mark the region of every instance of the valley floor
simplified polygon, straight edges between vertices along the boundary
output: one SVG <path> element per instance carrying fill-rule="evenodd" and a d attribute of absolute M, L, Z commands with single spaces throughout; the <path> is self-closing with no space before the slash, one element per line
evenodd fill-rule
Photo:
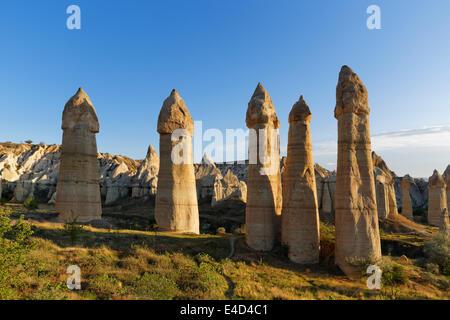
<path fill-rule="evenodd" d="M 320 265 L 308 266 L 299 266 L 292 263 L 286 258 L 286 248 L 279 246 L 269 253 L 258 253 L 247 248 L 243 235 L 191 235 L 121 229 L 102 229 L 86 226 L 80 231 L 72 234 L 65 229 L 63 224 L 30 220 L 34 232 L 32 239 L 34 246 L 26 258 L 26 264 L 15 270 L 14 277 L 19 280 L 11 286 L 13 299 L 303 299 L 449 299 L 450 278 L 433 273 L 417 265 L 415 259 L 405 259 L 398 256 L 386 257 L 390 264 L 402 266 L 402 281 L 385 284 L 380 290 L 369 290 L 366 285 L 366 277 L 356 280 L 348 280 L 332 263 L 334 231 L 332 226 L 321 224 L 321 234 L 322 256 Z M 393 254 L 397 254 L 398 248 L 419 248 L 426 239 L 416 235 L 382 234 L 383 242 L 391 246 Z M 66 285 L 67 267 L 77 265 L 81 270 L 81 290 L 69 290 Z M 9 205 L 16 213 L 25 209 L 19 205 Z"/>

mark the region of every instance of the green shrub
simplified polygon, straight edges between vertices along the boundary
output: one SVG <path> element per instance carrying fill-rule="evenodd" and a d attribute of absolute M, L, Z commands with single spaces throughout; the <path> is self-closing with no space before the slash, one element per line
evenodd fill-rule
<path fill-rule="evenodd" d="M 70 238 L 73 246 L 78 239 L 80 235 L 83 231 L 84 230 L 84 226 L 82 224 L 78 223 L 76 217 L 73 221 L 69 222 L 67 222 L 64 224 L 64 228 L 66 232 L 66 233 Z"/>
<path fill-rule="evenodd" d="M 444 275 L 450 275 L 450 236 L 442 233 L 438 233 L 438 234 L 434 236 L 431 240 L 424 245 L 424 252 L 427 258 L 429 263 L 433 263 L 439 266 L 440 272 Z"/>
<path fill-rule="evenodd" d="M 393 286 L 397 284 L 406 284 L 409 280 L 407 275 L 403 266 L 393 262 L 391 260 L 389 257 L 384 257 L 381 268 L 382 270 L 382 284 L 387 285 Z"/>
<path fill-rule="evenodd" d="M 31 197 L 26 200 L 25 200 L 24 204 L 23 204 L 26 209 L 30 210 L 34 210 L 38 208 L 38 205 L 35 199 Z"/>
<path fill-rule="evenodd" d="M 135 293 L 140 299 L 163 300 L 167 300 L 172 299 L 178 294 L 178 289 L 175 281 L 164 276 L 156 273 L 146 273 L 137 280 L 136 285 Z"/>
<path fill-rule="evenodd" d="M 9 299 L 13 297 L 12 287 L 17 287 L 20 283 L 20 278 L 14 271 L 18 266 L 24 264 L 24 254 L 28 253 L 32 246 L 29 240 L 29 238 L 32 234 L 31 226 L 27 223 L 25 223 L 22 215 L 15 224 L 12 224 L 9 216 L 9 212 L 4 208 L 0 208 L 0 300 L 5 299 Z"/>
<path fill-rule="evenodd" d="M 439 266 L 437 264 L 433 263 L 426 263 L 425 268 L 428 272 L 435 274 L 437 274 L 437 276 L 440 272 Z"/>

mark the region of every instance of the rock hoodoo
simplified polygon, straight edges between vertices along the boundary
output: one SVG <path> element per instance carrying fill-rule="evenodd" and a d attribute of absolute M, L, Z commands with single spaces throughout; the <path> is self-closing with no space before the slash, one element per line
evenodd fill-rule
<path fill-rule="evenodd" d="M 411 199 L 410 194 L 410 184 L 406 176 L 402 180 L 401 184 L 402 194 L 402 215 L 411 220 L 413 220 L 413 211 Z"/>
<path fill-rule="evenodd" d="M 376 192 L 377 202 L 378 218 L 381 220 L 389 218 L 394 218 L 398 213 L 397 200 L 396 202 L 395 183 L 393 177 L 395 175 L 388 167 L 384 160 L 378 155 L 374 152 L 372 152 L 372 160 L 374 173 Z"/>
<path fill-rule="evenodd" d="M 147 151 L 146 158 L 142 162 L 138 169 L 136 174 L 133 178 L 132 183 L 132 198 L 142 197 L 148 195 L 156 195 L 159 167 L 159 158 L 154 148 L 150 145 Z"/>
<path fill-rule="evenodd" d="M 440 232 L 446 234 L 446 235 L 450 235 L 450 225 L 448 213 L 448 209 L 446 207 L 441 214 L 441 219 L 439 227 Z"/>
<path fill-rule="evenodd" d="M 444 180 L 437 170 L 434 170 L 433 175 L 429 178 L 428 185 L 428 190 L 429 194 L 428 199 L 428 222 L 430 225 L 439 226 L 441 219 L 441 215 L 444 210 L 447 206 L 446 191 L 446 185 Z"/>
<path fill-rule="evenodd" d="M 246 122 L 247 126 L 250 130 L 249 139 L 249 157 L 246 214 L 246 241 L 249 247 L 257 250 L 268 251 L 272 249 L 275 241 L 280 235 L 280 220 L 282 205 L 280 166 L 280 151 L 278 130 L 279 126 L 279 121 L 277 116 L 270 96 L 260 83 L 259 83 L 248 105 L 246 116 Z"/>
<path fill-rule="evenodd" d="M 304 264 L 311 264 L 319 262 L 319 249 L 320 245 L 319 224 L 319 218 L 316 183 L 315 172 L 312 151 L 311 133 L 310 129 L 311 115 L 310 110 L 302 95 L 297 103 L 295 103 L 289 115 L 289 132 L 286 163 L 284 171 L 283 186 L 282 227 L 282 240 L 288 246 L 289 250 L 288 254 L 291 261 Z"/>
<path fill-rule="evenodd" d="M 157 129 L 160 136 L 160 163 L 155 210 L 155 218 L 159 227 L 163 230 L 178 232 L 184 232 L 199 233 L 199 217 L 193 161 L 192 143 L 193 129 L 193 121 L 184 102 L 174 88 L 169 96 L 164 102 L 159 116 Z"/>
<path fill-rule="evenodd" d="M 96 112 L 89 98 L 81 87 L 77 92 L 66 104 L 63 112 L 62 123 L 63 136 L 62 143 L 62 149 L 57 186 L 56 204 L 56 208 L 61 218 L 66 221 L 72 221 L 85 222 L 100 219 L 102 213 L 99 182 L 99 174 L 97 158 L 97 147 L 95 134 L 99 132 L 99 123 Z"/>
<path fill-rule="evenodd" d="M 240 180 L 235 176 L 229 168 L 226 174 L 222 179 L 217 178 L 215 181 L 213 194 L 211 202 L 211 206 L 214 207 L 224 201 L 231 200 L 237 200 L 241 201 L 245 203 L 247 199 L 247 186 L 245 182 Z"/>
<path fill-rule="evenodd" d="M 334 113 L 335 117 L 338 121 L 338 154 L 335 201 L 336 253 L 335 259 L 338 266 L 350 277 L 359 276 L 359 272 L 348 263 L 350 259 L 359 258 L 377 261 L 381 259 L 381 249 L 372 159 L 371 154 L 371 145 L 369 121 L 369 107 L 367 90 L 357 75 L 348 66 L 343 66 L 340 72 L 336 92 L 336 105 Z"/>
<path fill-rule="evenodd" d="M 202 158 L 200 165 L 195 165 L 195 175 L 197 191 L 197 196 L 199 200 L 205 198 L 209 199 L 213 197 L 214 190 L 214 186 L 216 181 L 222 179 L 222 175 L 220 170 L 216 166 L 213 160 L 205 153 Z"/>
<path fill-rule="evenodd" d="M 446 191 L 447 205 L 447 209 L 450 210 L 450 166 L 449 164 L 444 172 L 443 177 L 445 181 L 446 185 Z"/>

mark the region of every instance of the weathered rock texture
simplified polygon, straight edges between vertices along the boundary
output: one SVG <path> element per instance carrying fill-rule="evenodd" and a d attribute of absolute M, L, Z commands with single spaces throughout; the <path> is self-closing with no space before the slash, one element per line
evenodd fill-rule
<path fill-rule="evenodd" d="M 422 178 L 413 178 L 408 175 L 404 177 L 409 182 L 410 186 L 410 195 L 413 208 L 428 208 L 428 181 Z M 402 200 L 402 192 L 401 183 L 403 179 L 402 177 L 394 177 L 394 183 L 396 195 L 396 199 L 399 206 L 401 206 Z"/>
<path fill-rule="evenodd" d="M 99 181 L 99 175 L 97 159 L 97 147 L 95 134 L 99 132 L 99 124 L 95 109 L 86 93 L 80 88 L 76 94 L 68 101 L 64 108 L 62 120 L 62 126 L 63 134 L 61 160 L 57 185 L 56 208 L 61 218 L 67 221 L 72 221 L 75 219 L 79 222 L 83 222 L 101 219 L 101 213 L 102 215 Z"/>
<path fill-rule="evenodd" d="M 247 186 L 245 182 L 240 180 L 229 170 L 228 170 L 225 176 L 221 180 L 218 176 L 214 183 L 214 189 L 212 198 L 211 202 L 211 206 L 214 207 L 218 205 L 224 201 L 231 200 L 238 200 L 246 203 L 247 199 Z"/>
<path fill-rule="evenodd" d="M 157 129 L 160 136 L 160 165 L 155 210 L 155 218 L 159 227 L 163 230 L 178 232 L 184 232 L 199 233 L 199 217 L 195 177 L 194 172 L 192 147 L 193 125 L 193 121 L 185 104 L 176 90 L 172 90 L 170 95 L 164 102 L 158 120 L 158 125 Z M 177 155 L 177 157 L 172 157 L 172 152 Z"/>
<path fill-rule="evenodd" d="M 214 186 L 216 181 L 222 179 L 221 171 L 217 168 L 215 164 L 209 156 L 205 153 L 203 157 L 200 165 L 194 165 L 195 169 L 195 177 L 196 181 L 197 195 L 198 199 L 206 199 L 208 200 L 213 197 L 214 190 Z"/>
<path fill-rule="evenodd" d="M 263 86 L 259 83 L 248 105 L 246 116 L 246 123 L 251 132 L 249 138 L 249 154 L 247 200 L 246 213 L 246 241 L 249 247 L 258 250 L 267 251 L 272 249 L 277 238 L 279 238 L 281 232 L 280 227 L 281 222 L 280 220 L 282 205 L 280 166 L 280 151 L 278 131 L 279 123 L 271 98 Z"/>
<path fill-rule="evenodd" d="M 283 243 L 287 245 L 289 250 L 288 254 L 291 261 L 303 264 L 313 264 L 319 262 L 320 235 L 319 234 L 319 218 L 315 172 L 312 151 L 310 124 L 312 115 L 309 108 L 302 95 L 297 103 L 295 103 L 289 115 L 289 130 L 286 165 L 284 170 L 283 187 L 282 234 Z"/>
<path fill-rule="evenodd" d="M 402 215 L 411 220 L 413 220 L 413 211 L 410 194 L 410 185 L 409 180 L 404 177 L 401 184 L 402 192 Z"/>
<path fill-rule="evenodd" d="M 395 173 L 390 170 L 383 159 L 374 152 L 372 152 L 372 159 L 375 182 L 377 202 L 378 218 L 382 220 L 389 218 L 394 218 L 398 213 L 398 208 L 396 198 L 394 177 Z"/>
<path fill-rule="evenodd" d="M 350 277 L 358 276 L 358 271 L 348 263 L 350 259 L 359 258 L 375 260 L 381 260 L 381 250 L 375 187 L 374 182 L 369 122 L 369 108 L 367 90 L 357 75 L 348 66 L 343 66 L 340 72 L 336 93 L 335 117 L 338 121 L 338 157 L 336 183 L 335 202 L 336 254 L 335 259 L 338 266 Z"/>
<path fill-rule="evenodd" d="M 450 166 L 449 164 L 444 172 L 443 177 L 445 181 L 446 185 L 446 191 L 447 205 L 447 209 L 450 210 Z"/>
<path fill-rule="evenodd" d="M 440 232 L 445 234 L 448 235 L 450 234 L 450 225 L 448 213 L 448 209 L 446 207 L 441 214 L 441 219 L 439 227 Z"/>
<path fill-rule="evenodd" d="M 443 211 L 447 206 L 446 191 L 446 187 L 445 182 L 443 178 L 436 169 L 433 174 L 429 179 L 428 188 L 429 192 L 428 215 L 428 222 L 430 225 L 439 226 L 441 219 L 441 215 Z"/>
<path fill-rule="evenodd" d="M 156 195 L 158 178 L 157 177 L 159 170 L 159 158 L 154 148 L 150 145 L 147 152 L 146 157 L 141 164 L 138 169 L 136 174 L 132 180 L 132 198 L 142 197 L 148 195 Z"/>

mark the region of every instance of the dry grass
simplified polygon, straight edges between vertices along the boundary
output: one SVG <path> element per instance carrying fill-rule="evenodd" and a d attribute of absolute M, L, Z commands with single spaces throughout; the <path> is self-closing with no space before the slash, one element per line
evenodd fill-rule
<path fill-rule="evenodd" d="M 319 266 L 298 266 L 287 261 L 283 247 L 264 254 L 251 251 L 246 246 L 242 237 L 236 241 L 236 255 L 230 259 L 226 258 L 229 252 L 229 236 L 171 234 L 128 230 L 109 230 L 86 227 L 74 245 L 70 241 L 61 224 L 33 222 L 35 248 L 28 254 L 27 265 L 15 271 L 23 278 L 21 286 L 15 289 L 15 298 L 20 299 L 277 299 L 290 300 L 313 299 L 450 299 L 444 277 L 430 273 L 410 262 L 405 264 L 398 258 L 391 258 L 394 262 L 403 265 L 410 281 L 405 284 L 384 287 L 380 290 L 367 290 L 364 277 L 359 281 L 350 281 L 329 263 L 330 252 L 323 256 Z M 72 291 L 66 288 L 66 268 L 71 265 L 79 265 L 82 273 L 82 289 Z M 333 227 L 324 225 L 322 229 L 322 243 L 332 247 L 333 239 Z"/>

